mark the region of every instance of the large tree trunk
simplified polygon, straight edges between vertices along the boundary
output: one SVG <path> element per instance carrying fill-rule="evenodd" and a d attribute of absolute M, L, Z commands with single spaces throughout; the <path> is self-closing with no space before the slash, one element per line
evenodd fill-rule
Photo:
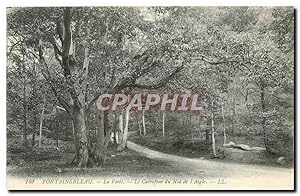
<path fill-rule="evenodd" d="M 125 125 L 122 139 L 120 145 L 118 147 L 118 151 L 121 151 L 125 149 L 127 144 L 128 132 L 129 120 L 130 112 L 127 108 L 126 110 L 125 115 Z"/>
<path fill-rule="evenodd" d="M 85 114 L 85 110 L 84 109 L 80 107 L 75 105 L 74 107 L 73 118 L 74 131 L 75 149 L 75 155 L 76 155 L 75 159 L 75 163 L 80 167 L 87 167 L 88 162 L 89 158 L 88 144 L 87 131 Z"/>
<path fill-rule="evenodd" d="M 71 121 L 72 127 L 72 131 L 73 135 L 74 149 L 75 155 L 72 161 L 72 163 L 76 163 L 74 164 L 78 163 L 79 157 L 79 153 L 78 140 L 76 136 L 74 123 L 73 116 Z"/>
<path fill-rule="evenodd" d="M 66 93 L 70 95 L 71 100 L 67 101 L 62 98 L 53 83 L 52 79 L 48 70 L 44 69 L 43 75 L 50 85 L 52 90 L 57 98 L 61 105 L 65 108 L 72 119 L 75 151 L 75 156 L 73 162 L 82 167 L 87 167 L 89 159 L 90 152 L 89 151 L 87 130 L 86 121 L 87 123 L 85 103 L 87 96 L 87 83 L 89 63 L 89 50 L 87 42 L 83 42 L 81 43 L 84 49 L 84 60 L 82 70 L 79 70 L 73 55 L 74 51 L 73 45 L 72 30 L 71 23 L 72 25 L 72 18 L 71 7 L 63 8 L 63 34 L 64 36 L 60 39 L 62 43 L 62 51 L 58 52 L 56 44 L 54 42 L 54 50 L 55 54 L 61 56 L 61 60 L 58 58 L 56 58 L 60 63 L 66 83 L 67 89 Z M 40 37 L 39 42 L 39 56 L 40 62 L 42 66 L 47 67 L 47 64 L 43 56 L 42 45 L 42 41 Z M 85 36 L 89 39 L 89 28 L 88 32 Z M 77 78 L 78 75 L 81 78 Z"/>
<path fill-rule="evenodd" d="M 105 116 L 103 111 L 102 114 L 103 115 L 98 115 L 96 121 L 96 127 L 97 125 L 96 132 L 96 143 L 94 157 L 96 166 L 103 166 L 105 161 L 106 155 L 105 156 L 106 151 L 105 138 Z"/>

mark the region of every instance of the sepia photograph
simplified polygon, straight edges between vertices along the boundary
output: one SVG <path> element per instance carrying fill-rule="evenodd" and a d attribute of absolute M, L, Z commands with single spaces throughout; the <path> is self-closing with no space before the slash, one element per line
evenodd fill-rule
<path fill-rule="evenodd" d="M 8 190 L 276 190 L 295 191 L 295 57 L 295 7 L 285 6 L 84 6 L 63 7 L 6 7 L 6 177 Z"/>

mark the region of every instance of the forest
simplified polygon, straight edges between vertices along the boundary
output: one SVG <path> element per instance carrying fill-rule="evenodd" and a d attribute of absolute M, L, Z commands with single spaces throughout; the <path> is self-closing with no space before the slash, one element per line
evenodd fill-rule
<path fill-rule="evenodd" d="M 135 152 L 140 146 L 177 156 L 195 158 L 220 162 L 230 162 L 247 164 L 270 165 L 277 167 L 293 167 L 294 155 L 294 9 L 290 7 L 23 7 L 7 8 L 7 57 L 6 74 L 7 92 L 6 96 L 7 126 L 7 158 L 8 172 L 14 175 L 28 175 L 73 172 L 84 172 L 86 168 L 101 168 L 99 175 L 116 172 L 129 176 L 133 173 L 147 170 L 160 173 L 165 171 L 158 167 L 165 163 L 145 158 Z M 97 111 L 97 99 L 104 94 L 156 93 L 161 94 L 187 93 L 192 91 L 200 94 L 204 108 L 202 112 L 149 110 L 135 111 L 128 110 L 110 111 Z M 175 174 L 177 170 L 166 171 Z"/>

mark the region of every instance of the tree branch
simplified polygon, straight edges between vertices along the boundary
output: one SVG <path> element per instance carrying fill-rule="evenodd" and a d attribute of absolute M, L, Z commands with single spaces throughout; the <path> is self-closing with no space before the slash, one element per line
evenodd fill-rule
<path fill-rule="evenodd" d="M 155 84 L 149 85 L 140 84 L 132 83 L 128 84 L 124 84 L 119 87 L 120 88 L 124 89 L 125 88 L 131 88 L 148 89 L 155 89 L 160 88 L 167 84 L 168 81 L 172 79 L 175 75 L 181 71 L 184 67 L 182 64 L 181 66 L 180 66 L 168 76 L 159 82 Z"/>
<path fill-rule="evenodd" d="M 43 56 L 42 48 L 40 44 L 39 49 L 39 60 L 41 65 L 44 65 L 45 70 L 44 68 L 43 70 L 43 66 L 41 66 L 42 70 L 42 74 L 47 81 L 50 86 L 51 89 L 55 96 L 58 100 L 60 104 L 64 107 L 69 114 L 71 114 L 71 108 L 69 104 L 61 97 L 56 89 L 53 84 L 54 84 L 53 78 L 52 80 L 48 67 L 48 66 Z M 33 52 L 32 54 L 34 54 L 36 56 Z"/>
<path fill-rule="evenodd" d="M 211 60 L 207 57 L 203 55 L 202 54 L 200 58 L 193 59 L 195 60 L 199 60 L 203 61 L 212 65 L 216 65 L 228 63 L 237 63 L 240 61 L 231 60 L 217 61 L 213 61 Z"/>
<path fill-rule="evenodd" d="M 71 9 L 70 7 L 66 7 L 64 11 L 64 23 L 65 35 L 63 44 L 62 59 L 62 64 L 64 72 L 65 77 L 67 78 L 71 76 L 70 66 L 70 62 L 69 51 L 71 44 Z"/>

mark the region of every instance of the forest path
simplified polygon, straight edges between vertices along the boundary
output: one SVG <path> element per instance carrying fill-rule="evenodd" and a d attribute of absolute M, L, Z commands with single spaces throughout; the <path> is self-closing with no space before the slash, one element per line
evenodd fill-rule
<path fill-rule="evenodd" d="M 141 155 L 153 160 L 157 160 L 165 162 L 174 167 L 180 171 L 184 170 L 190 172 L 194 177 L 196 173 L 199 179 L 206 179 L 210 182 L 217 183 L 221 190 L 222 189 L 289 189 L 293 189 L 294 179 L 294 170 L 289 168 L 283 168 L 268 166 L 244 164 L 235 163 L 218 161 L 212 160 L 206 160 L 195 158 L 189 158 L 177 156 L 160 152 L 141 146 L 130 141 L 127 141 L 127 148 L 132 151 L 136 152 Z M 223 178 L 225 183 L 226 184 L 218 184 Z"/>

